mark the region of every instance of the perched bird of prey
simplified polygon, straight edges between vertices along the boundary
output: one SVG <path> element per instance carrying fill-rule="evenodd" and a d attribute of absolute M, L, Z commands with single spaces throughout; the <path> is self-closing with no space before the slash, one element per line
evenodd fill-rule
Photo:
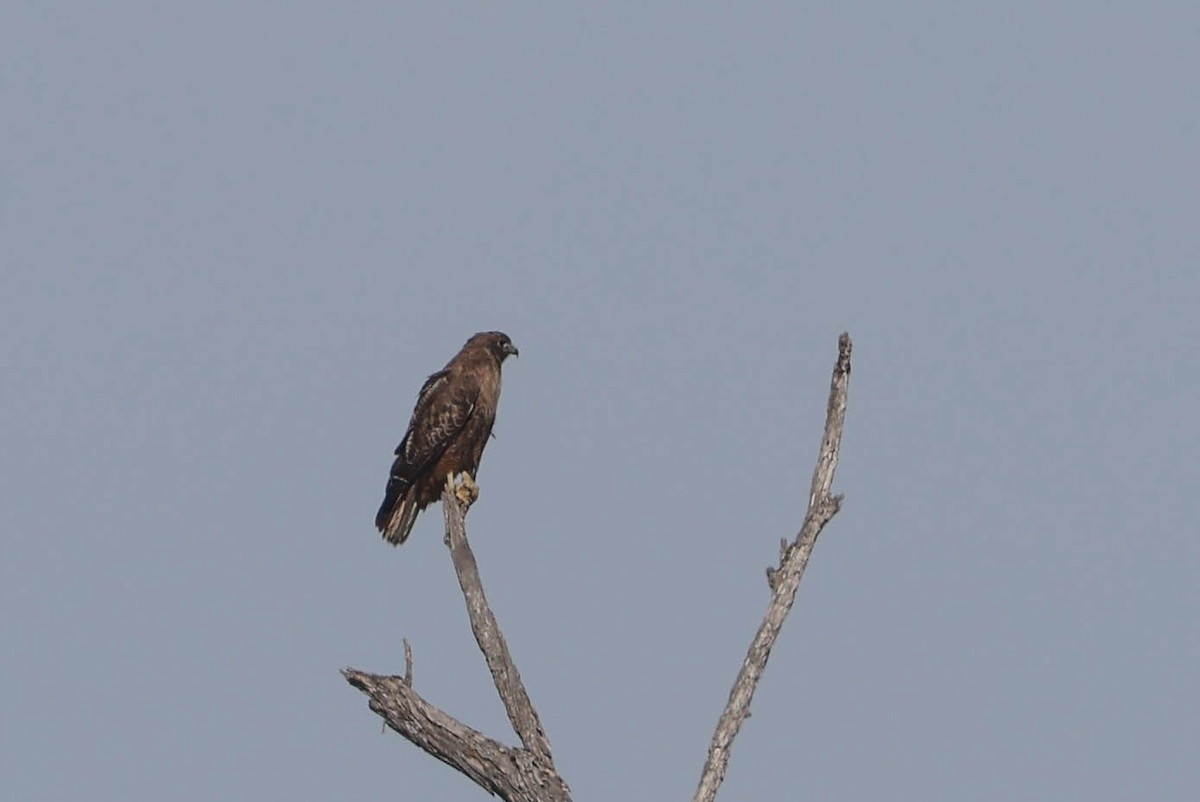
<path fill-rule="evenodd" d="M 501 389 L 501 365 L 508 356 L 518 356 L 518 350 L 506 334 L 493 331 L 474 334 L 444 368 L 428 377 L 421 389 L 405 435 L 396 449 L 384 498 L 376 518 L 376 526 L 388 542 L 398 546 L 406 540 L 420 511 L 440 497 L 448 477 L 463 476 L 459 492 L 472 501 L 478 492 L 473 480 L 493 426 Z"/>

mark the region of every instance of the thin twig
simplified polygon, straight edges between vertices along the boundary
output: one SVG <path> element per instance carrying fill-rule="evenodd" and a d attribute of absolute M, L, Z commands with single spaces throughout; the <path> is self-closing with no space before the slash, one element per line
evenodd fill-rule
<path fill-rule="evenodd" d="M 404 637 L 403 642 L 405 661 L 405 667 L 404 684 L 411 688 L 413 684 L 413 657 L 411 645 L 408 639 Z"/>
<path fill-rule="evenodd" d="M 798 586 L 817 538 L 824 526 L 839 510 L 842 497 L 829 495 L 837 464 L 845 417 L 852 345 L 849 335 L 844 332 L 839 339 L 839 353 L 832 377 L 825 428 L 811 487 L 809 504 L 801 530 L 782 556 L 778 570 L 768 570 L 768 579 L 773 593 L 766 614 L 752 642 L 715 730 L 694 802 L 712 802 L 725 775 L 732 743 L 749 711 L 754 692 L 784 621 L 794 602 Z"/>

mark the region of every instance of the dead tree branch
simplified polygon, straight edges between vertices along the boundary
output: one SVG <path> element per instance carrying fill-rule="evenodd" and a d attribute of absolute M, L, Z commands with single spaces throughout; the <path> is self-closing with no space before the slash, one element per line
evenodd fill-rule
<path fill-rule="evenodd" d="M 502 633 L 486 599 L 476 563 L 464 530 L 467 507 L 461 504 L 450 481 L 442 497 L 445 516 L 447 543 L 466 603 L 472 631 L 488 665 L 512 726 L 523 744 L 523 748 L 511 748 L 476 731 L 425 701 L 412 688 L 412 655 L 406 641 L 406 669 L 404 677 L 374 675 L 352 669 L 342 671 L 348 682 L 369 696 L 369 708 L 383 718 L 387 725 L 418 747 L 466 775 L 485 790 L 509 802 L 570 802 L 570 789 L 554 767 L 549 741 L 521 680 Z"/>
<path fill-rule="evenodd" d="M 852 345 L 849 335 L 844 332 L 839 339 L 839 353 L 832 377 L 824 434 L 812 480 L 809 503 L 803 524 L 794 541 L 782 550 L 779 566 L 767 569 L 772 595 L 766 614 L 751 644 L 714 733 L 700 781 L 694 798 L 694 802 L 712 802 L 725 775 L 733 741 L 749 711 L 754 692 L 785 619 L 793 605 L 800 581 L 818 536 L 823 528 L 839 510 L 842 497 L 829 495 L 838 460 L 845 417 Z"/>
<path fill-rule="evenodd" d="M 527 693 L 503 635 L 486 599 L 475 559 L 466 536 L 465 525 L 466 509 L 462 507 L 454 493 L 449 491 L 443 494 L 447 543 L 467 606 L 472 631 L 487 663 L 511 724 L 525 748 L 553 770 L 553 763 L 549 742 L 543 730 L 538 714 Z"/>

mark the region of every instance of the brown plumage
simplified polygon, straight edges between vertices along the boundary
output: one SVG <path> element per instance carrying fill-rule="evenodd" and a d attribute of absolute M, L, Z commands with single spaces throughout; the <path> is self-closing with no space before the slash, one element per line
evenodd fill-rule
<path fill-rule="evenodd" d="M 456 356 L 440 371 L 429 376 L 422 387 L 406 432 L 396 451 L 383 502 L 377 514 L 376 525 L 388 542 L 398 546 L 407 539 L 418 513 L 440 497 L 448 476 L 464 474 L 464 486 L 473 490 L 473 480 L 493 426 L 501 389 L 501 365 L 507 356 L 519 354 L 508 336 L 500 332 L 480 332 L 471 337 Z"/>

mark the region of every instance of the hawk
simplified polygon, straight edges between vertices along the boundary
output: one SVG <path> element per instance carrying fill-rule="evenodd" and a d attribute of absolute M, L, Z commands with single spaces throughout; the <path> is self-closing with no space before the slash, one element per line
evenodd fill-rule
<path fill-rule="evenodd" d="M 473 500 L 478 493 L 474 478 L 493 426 L 501 389 L 501 365 L 508 356 L 518 356 L 518 350 L 505 333 L 493 331 L 474 334 L 444 368 L 428 377 L 421 389 L 406 432 L 396 450 L 383 501 L 376 516 L 376 526 L 390 544 L 399 545 L 406 540 L 420 511 L 440 497 L 448 477 L 463 475 L 461 491 Z"/>

